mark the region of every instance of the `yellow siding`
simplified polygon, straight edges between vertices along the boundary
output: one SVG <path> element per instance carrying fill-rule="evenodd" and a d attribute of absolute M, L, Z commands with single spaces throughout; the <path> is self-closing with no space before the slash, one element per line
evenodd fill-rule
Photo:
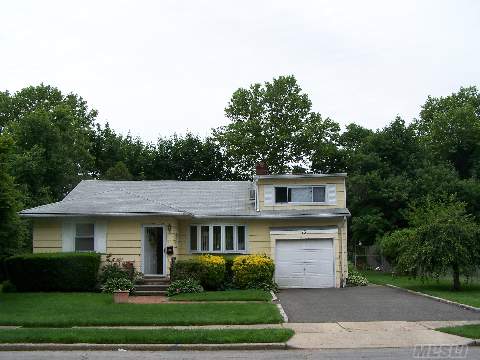
<path fill-rule="evenodd" d="M 62 250 L 61 233 L 62 231 L 60 222 L 54 220 L 44 219 L 35 220 L 33 224 L 33 253 L 50 252 L 61 252 Z"/>
<path fill-rule="evenodd" d="M 177 240 L 177 220 L 173 218 L 157 217 L 133 217 L 131 218 L 112 218 L 107 221 L 107 254 L 111 254 L 116 258 L 121 258 L 126 261 L 134 261 L 136 267 L 139 271 L 141 268 L 141 255 L 142 225 L 164 225 L 166 234 L 166 246 L 176 246 Z M 170 256 L 167 256 L 167 272 L 169 272 L 170 262 Z M 170 225 L 170 231 L 168 231 L 168 225 Z"/>
<path fill-rule="evenodd" d="M 192 220 L 178 220 L 174 218 L 156 217 L 122 218 L 107 218 L 107 254 L 111 254 L 116 258 L 120 258 L 126 261 L 134 261 L 136 268 L 141 270 L 141 249 L 142 225 L 164 225 L 167 237 L 166 246 L 174 246 L 174 256 L 178 259 L 191 258 L 188 247 L 188 228 Z M 247 225 L 247 252 L 253 254 L 265 254 L 273 258 L 275 257 L 275 238 L 270 235 L 271 227 L 332 226 L 336 226 L 339 231 L 335 238 L 335 257 L 337 276 L 337 287 L 341 278 L 346 278 L 347 268 L 347 232 L 346 223 L 343 219 L 327 220 L 310 219 L 300 220 L 261 220 L 257 219 L 247 220 L 233 220 L 221 222 L 217 220 L 206 220 L 192 222 L 196 224 L 222 224 L 220 223 Z M 34 222 L 33 237 L 33 252 L 47 252 L 62 251 L 61 237 L 62 231 L 62 220 L 38 220 Z M 170 256 L 167 256 L 167 272 L 169 274 Z M 170 224 L 170 231 L 167 229 Z"/>
<path fill-rule="evenodd" d="M 290 209 L 305 210 L 319 208 L 327 209 L 330 208 L 346 208 L 345 177 L 314 177 L 310 178 L 288 179 L 258 179 L 258 192 L 259 206 L 260 210 L 292 210 Z M 264 203 L 264 186 L 267 185 L 286 186 L 293 185 L 327 185 L 330 184 L 336 184 L 336 205 L 310 204 L 303 205 L 285 204 L 278 204 L 271 206 L 266 206 Z"/>

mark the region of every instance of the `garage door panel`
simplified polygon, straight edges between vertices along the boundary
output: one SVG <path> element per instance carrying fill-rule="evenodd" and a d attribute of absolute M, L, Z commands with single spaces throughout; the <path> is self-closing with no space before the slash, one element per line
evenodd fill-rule
<path fill-rule="evenodd" d="M 328 250 L 332 249 L 331 240 L 331 239 L 320 240 L 318 239 L 305 239 L 304 241 L 303 239 L 304 245 L 304 249 L 309 250 L 319 250 L 324 249 Z"/>
<path fill-rule="evenodd" d="M 335 286 L 334 275 L 334 265 L 333 239 L 290 239 L 288 240 L 277 240 L 276 245 L 276 265 L 275 278 L 279 286 L 285 288 L 307 288 L 330 287 Z"/>
<path fill-rule="evenodd" d="M 328 261 L 320 261 L 322 262 L 309 263 L 305 264 L 305 272 L 307 276 L 312 275 L 316 275 L 320 274 L 330 276 L 330 278 L 333 274 L 333 265 L 331 261 L 327 262 Z"/>
<path fill-rule="evenodd" d="M 306 288 L 321 288 L 334 287 L 334 283 L 332 278 L 331 276 L 319 275 L 313 275 L 305 277 L 304 286 Z"/>
<path fill-rule="evenodd" d="M 277 284 L 282 288 L 304 288 L 305 286 L 305 281 L 303 273 L 302 272 L 301 276 L 295 277 L 297 276 L 277 277 L 276 280 Z"/>
<path fill-rule="evenodd" d="M 309 250 L 304 250 L 303 256 L 304 256 L 305 261 L 318 261 L 316 260 L 332 261 L 333 255 L 333 251 L 330 249 L 324 249 L 320 250 L 313 250 L 307 251 Z"/>
<path fill-rule="evenodd" d="M 303 276 L 304 272 L 304 264 L 302 263 L 288 262 L 277 262 L 277 266 L 276 273 L 279 276 L 290 276 L 288 275 L 297 276 Z"/>

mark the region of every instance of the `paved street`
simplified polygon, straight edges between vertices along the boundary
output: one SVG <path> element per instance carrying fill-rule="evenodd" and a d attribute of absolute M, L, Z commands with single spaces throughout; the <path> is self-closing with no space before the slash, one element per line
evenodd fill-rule
<path fill-rule="evenodd" d="M 282 290 L 278 296 L 285 311 L 289 318 L 289 322 L 298 323 L 346 322 L 386 321 L 415 321 L 432 320 L 436 321 L 455 320 L 480 320 L 480 313 L 454 306 L 396 289 L 382 286 L 368 286 L 366 287 L 355 287 L 339 289 L 334 288 L 328 289 L 294 289 Z"/>
<path fill-rule="evenodd" d="M 389 359 L 400 360 L 413 360 L 414 351 L 411 347 L 402 349 L 375 349 L 333 350 L 297 351 L 292 350 L 276 351 L 236 351 L 232 352 L 228 351 L 208 352 L 203 351 L 191 352 L 178 351 L 166 352 L 8 352 L 0 353 L 0 360 L 95 360 L 99 359 L 104 360 L 135 360 L 139 359 L 146 360 L 185 360 L 189 359 L 196 360 L 244 359 L 267 360 L 314 360 L 318 359 L 327 360 L 345 359 L 346 360 L 358 360 L 362 359 L 371 360 L 385 360 Z M 467 355 L 461 359 L 480 359 L 480 347 L 471 347 L 467 349 Z M 435 357 L 439 360 L 447 357 Z M 443 351 L 449 351 L 444 348 Z"/>

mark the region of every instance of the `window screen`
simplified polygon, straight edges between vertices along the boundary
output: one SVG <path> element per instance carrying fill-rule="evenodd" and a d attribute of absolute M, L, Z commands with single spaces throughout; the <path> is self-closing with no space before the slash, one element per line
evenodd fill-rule
<path fill-rule="evenodd" d="M 234 250 L 234 227 L 232 226 L 225 226 L 225 250 L 230 251 Z"/>
<path fill-rule="evenodd" d="M 312 202 L 312 187 L 295 187 L 293 188 L 289 188 L 288 191 L 288 201 L 291 202 Z"/>
<path fill-rule="evenodd" d="M 314 187 L 313 190 L 313 202 L 325 202 L 325 187 L 321 186 L 323 187 Z"/>
<path fill-rule="evenodd" d="M 287 192 L 287 187 L 276 187 L 275 190 L 275 202 L 278 203 L 285 203 L 288 201 Z"/>
<path fill-rule="evenodd" d="M 190 226 L 190 247 L 192 251 L 198 250 L 197 245 L 197 226 Z"/>
<path fill-rule="evenodd" d="M 238 226 L 237 229 L 237 234 L 238 250 L 240 251 L 245 250 L 245 226 Z"/>
<path fill-rule="evenodd" d="M 75 247 L 75 251 L 94 251 L 94 224 L 82 223 L 84 224 L 76 224 Z"/>
<path fill-rule="evenodd" d="M 201 226 L 201 251 L 209 251 L 209 226 Z"/>
<path fill-rule="evenodd" d="M 221 249 L 221 226 L 213 226 L 213 251 L 220 251 Z"/>

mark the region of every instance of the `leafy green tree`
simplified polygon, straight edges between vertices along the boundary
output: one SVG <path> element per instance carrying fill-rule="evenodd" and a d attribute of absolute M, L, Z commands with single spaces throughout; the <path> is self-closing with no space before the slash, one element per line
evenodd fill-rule
<path fill-rule="evenodd" d="M 372 245 L 386 233 L 406 226 L 405 211 L 408 205 L 412 188 L 412 177 L 421 157 L 421 149 L 416 138 L 415 131 L 400 118 L 396 119 L 383 129 L 373 132 L 355 125 L 350 126 L 340 139 L 344 146 L 349 176 L 347 184 L 347 191 L 348 207 L 352 213 L 351 228 L 351 238 L 355 244 Z"/>
<path fill-rule="evenodd" d="M 234 172 L 246 178 L 254 174 L 255 164 L 260 161 L 265 161 L 271 173 L 287 173 L 296 165 L 306 165 L 313 153 L 315 162 L 319 168 L 329 166 L 321 164 L 320 154 L 329 154 L 333 150 L 321 144 L 321 139 L 328 138 L 334 140 L 338 125 L 329 120 L 323 120 L 319 114 L 312 111 L 312 105 L 308 95 L 304 93 L 298 84 L 294 76 L 281 76 L 270 82 L 252 84 L 248 89 L 242 88 L 235 91 L 224 112 L 231 123 L 214 131 L 214 136 L 232 161 Z"/>
<path fill-rule="evenodd" d="M 441 161 L 450 161 L 455 167 L 462 179 L 472 176 L 478 177 L 480 173 L 480 94 L 475 86 L 466 88 L 461 88 L 458 92 L 446 97 L 428 97 L 420 113 L 420 118 L 415 124 L 421 138 L 428 148 L 433 153 L 435 158 Z"/>
<path fill-rule="evenodd" d="M 391 256 L 395 256 L 396 268 L 400 271 L 429 278 L 435 278 L 451 274 L 453 281 L 453 290 L 461 290 L 460 275 L 470 276 L 480 265 L 480 228 L 471 215 L 466 213 L 465 204 L 457 201 L 452 197 L 446 201 L 442 201 L 427 199 L 424 203 L 413 208 L 409 214 L 409 231 L 401 230 L 401 233 L 394 233 L 383 238 L 380 245 Z"/>
<path fill-rule="evenodd" d="M 13 178 L 9 173 L 9 164 L 7 160 L 13 144 L 12 140 L 4 134 L 0 134 L 0 224 L 0 257 L 8 256 L 14 254 L 23 247 L 26 236 L 26 230 L 25 223 L 19 217 L 17 213 L 22 207 L 22 196 Z"/>
<path fill-rule="evenodd" d="M 119 161 L 115 165 L 111 167 L 107 170 L 103 179 L 108 180 L 122 180 L 124 181 L 128 180 L 132 180 L 133 176 L 132 175 L 129 171 L 127 167 L 124 162 Z"/>
<path fill-rule="evenodd" d="M 93 166 L 93 159 L 90 153 L 90 142 L 96 111 L 88 109 L 86 102 L 75 94 L 63 95 L 58 89 L 48 86 L 40 85 L 35 87 L 28 87 L 3 100 L 0 112 L 0 117 L 5 124 L 4 133 L 9 134 L 14 141 L 14 151 L 10 158 L 12 174 L 27 195 L 26 206 L 33 206 L 53 201 L 58 201 L 82 179 L 90 177 Z"/>
<path fill-rule="evenodd" d="M 211 138 L 203 139 L 188 132 L 185 136 L 181 136 L 175 135 L 169 138 L 160 138 L 155 149 L 153 151 L 153 162 L 151 168 L 147 169 L 146 174 L 147 178 L 185 180 L 227 180 L 233 177 L 227 160 L 220 150 L 217 144 Z"/>

